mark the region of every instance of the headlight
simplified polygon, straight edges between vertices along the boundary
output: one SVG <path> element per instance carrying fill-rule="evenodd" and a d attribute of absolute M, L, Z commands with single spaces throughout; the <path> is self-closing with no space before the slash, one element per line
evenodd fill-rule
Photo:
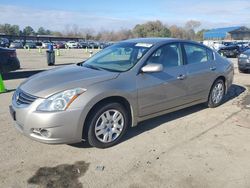
<path fill-rule="evenodd" d="M 243 58 L 247 58 L 249 57 L 245 54 L 240 54 L 240 56 L 238 57 Z"/>
<path fill-rule="evenodd" d="M 67 90 L 56 94 L 46 99 L 37 107 L 37 111 L 45 111 L 49 112 L 58 111 L 62 111 L 66 110 L 73 101 L 80 95 L 86 91 L 86 89 L 80 88 L 74 88 L 76 89 Z"/>

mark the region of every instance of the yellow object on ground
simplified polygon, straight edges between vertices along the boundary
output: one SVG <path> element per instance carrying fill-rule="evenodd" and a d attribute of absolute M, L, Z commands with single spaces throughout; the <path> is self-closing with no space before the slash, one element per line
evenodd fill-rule
<path fill-rule="evenodd" d="M 58 49 L 56 49 L 56 55 L 58 56 L 62 55 L 60 53 L 60 50 Z"/>
<path fill-rule="evenodd" d="M 93 53 L 93 51 L 91 49 L 89 52 L 89 57 L 92 57 Z"/>

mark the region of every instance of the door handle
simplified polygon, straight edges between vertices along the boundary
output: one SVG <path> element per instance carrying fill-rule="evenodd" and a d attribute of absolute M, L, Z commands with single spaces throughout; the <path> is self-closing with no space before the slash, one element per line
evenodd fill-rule
<path fill-rule="evenodd" d="M 211 72 L 212 71 L 215 71 L 216 69 L 216 67 L 210 67 Z"/>
<path fill-rule="evenodd" d="M 176 78 L 179 80 L 184 80 L 186 77 L 186 75 L 180 75 Z"/>

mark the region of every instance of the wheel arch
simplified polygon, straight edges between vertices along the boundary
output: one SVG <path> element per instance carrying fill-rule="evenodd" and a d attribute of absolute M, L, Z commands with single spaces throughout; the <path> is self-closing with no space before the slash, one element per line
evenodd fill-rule
<path fill-rule="evenodd" d="M 227 87 L 226 80 L 225 76 L 221 75 L 217 77 L 213 82 L 210 87 L 209 92 L 207 97 L 207 101 L 209 99 L 211 91 L 213 86 L 217 80 L 222 79 L 225 85 L 225 93 L 227 93 Z"/>
<path fill-rule="evenodd" d="M 227 81 L 225 76 L 221 75 L 217 77 L 213 83 L 213 86 L 215 82 L 220 79 L 223 80 L 223 81 L 225 85 L 225 93 L 227 93 L 227 88 L 228 90 L 227 85 Z"/>
<path fill-rule="evenodd" d="M 126 98 L 121 96 L 111 96 L 102 99 L 93 105 L 92 107 L 87 114 L 87 115 L 84 122 L 82 132 L 82 137 L 83 139 L 87 139 L 88 132 L 88 128 L 89 128 L 87 124 L 89 122 L 89 118 L 90 118 L 92 113 L 100 106 L 108 103 L 115 102 L 120 104 L 128 111 L 129 121 L 129 125 L 132 126 L 133 124 L 133 108 L 132 106 Z"/>

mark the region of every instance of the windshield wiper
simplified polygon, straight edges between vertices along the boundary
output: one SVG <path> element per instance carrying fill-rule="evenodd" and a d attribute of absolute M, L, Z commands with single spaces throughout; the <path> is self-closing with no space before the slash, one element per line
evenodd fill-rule
<path fill-rule="evenodd" d="M 111 72 L 123 72 L 121 71 L 112 69 L 101 67 L 99 67 L 100 69 L 105 70 Z"/>
<path fill-rule="evenodd" d="M 103 70 L 111 72 L 122 72 L 122 71 L 110 69 L 102 67 L 95 66 L 88 64 L 83 64 L 80 66 L 82 66 L 96 70 Z"/>

